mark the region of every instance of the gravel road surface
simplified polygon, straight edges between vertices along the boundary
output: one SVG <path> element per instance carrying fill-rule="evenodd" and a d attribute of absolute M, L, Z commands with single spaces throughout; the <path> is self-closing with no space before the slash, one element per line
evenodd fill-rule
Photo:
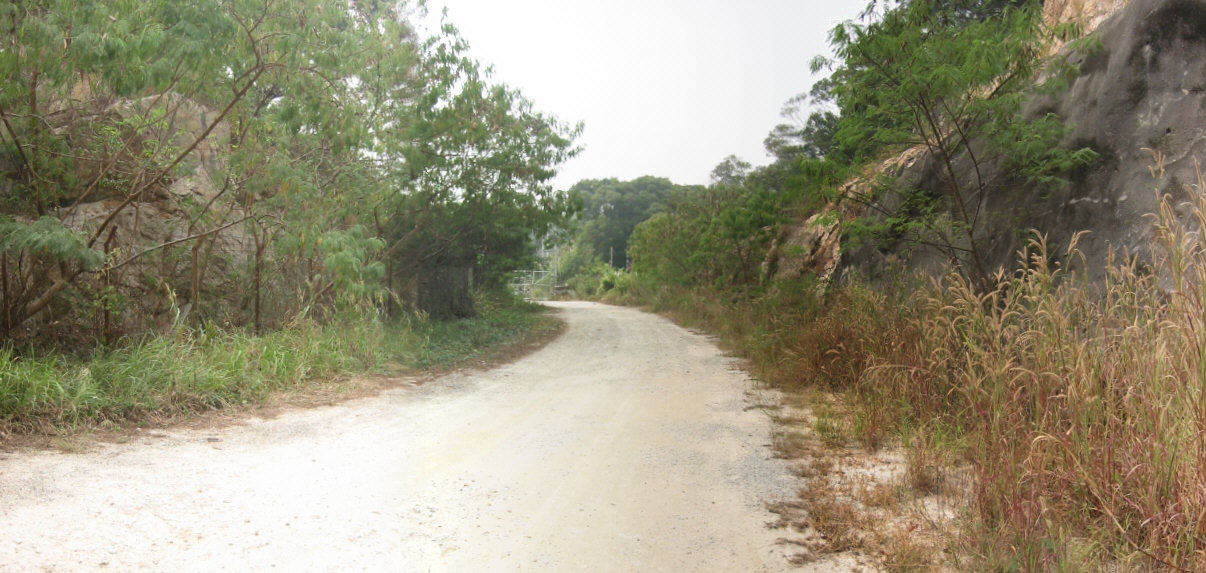
<path fill-rule="evenodd" d="M 167 430 L 119 444 L 100 444 L 80 453 L 30 452 L 0 454 L 0 571 L 147 570 L 602 571 L 753 571 L 790 569 L 783 556 L 791 550 L 775 543 L 780 534 L 763 527 L 775 518 L 763 508 L 767 501 L 790 497 L 794 482 L 781 462 L 771 459 L 768 416 L 751 406 L 751 382 L 707 339 L 637 310 L 574 302 L 553 304 L 569 328 L 557 341 L 515 363 L 484 372 L 464 372 L 331 407 L 297 410 L 216 430 Z"/>

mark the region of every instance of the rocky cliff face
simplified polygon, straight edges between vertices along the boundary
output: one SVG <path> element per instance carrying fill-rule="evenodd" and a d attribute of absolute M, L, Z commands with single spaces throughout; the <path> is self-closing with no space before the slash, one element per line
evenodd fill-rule
<path fill-rule="evenodd" d="M 211 124 L 219 114 L 207 106 L 173 92 L 131 99 L 101 100 L 81 88 L 72 91 L 70 102 L 50 102 L 53 134 L 72 142 L 93 143 L 109 131 L 123 140 L 123 152 L 102 162 L 103 155 L 83 156 L 74 162 L 75 176 L 81 181 L 97 181 L 75 201 L 59 205 L 55 213 L 66 227 L 90 237 L 103 227 L 94 248 L 104 251 L 111 262 L 133 261 L 95 279 L 129 294 L 129 308 L 122 319 L 139 329 L 169 320 L 175 303 L 187 313 L 200 289 L 217 291 L 225 305 L 241 297 L 238 289 L 218 288 L 220 283 L 244 267 L 255 251 L 255 242 L 243 223 L 244 210 L 224 185 L 231 130 L 226 123 Z M 164 163 L 188 149 L 192 149 L 176 167 L 135 197 L 128 197 L 131 173 L 147 173 L 146 158 L 161 149 Z M 43 314 L 37 320 L 48 321 L 54 319 Z M 211 272 L 192 272 L 199 266 Z M 203 232 L 205 241 L 195 240 Z"/>
<path fill-rule="evenodd" d="M 784 226 L 777 237 L 762 266 L 762 272 L 768 279 L 781 280 L 797 278 L 809 274 L 825 278 L 830 276 L 840 260 L 840 235 L 839 226 L 835 224 L 836 213 L 833 209 L 827 208 L 798 224 Z"/>
<path fill-rule="evenodd" d="M 1082 31 L 1086 33 L 1094 31 L 1110 16 L 1119 11 L 1127 4 L 1129 0 L 1044 0 L 1044 19 L 1049 24 L 1073 23 L 1079 25 Z"/>
<path fill-rule="evenodd" d="M 165 115 L 157 127 L 143 130 L 140 139 L 128 145 L 132 150 L 142 150 L 154 143 L 175 151 L 185 149 L 197 142 L 194 151 L 186 156 L 171 176 L 149 190 L 118 214 L 110 232 L 106 250 L 120 250 L 128 255 L 153 246 L 187 237 L 196 225 L 190 224 L 197 206 L 216 203 L 218 218 L 234 221 L 242 216 L 241 206 L 229 201 L 221 201 L 222 180 L 230 136 L 230 127 L 220 122 L 202 139 L 217 113 L 203 105 L 175 93 L 166 93 L 132 100 L 119 100 L 110 104 L 92 118 L 74 118 L 59 130 L 90 129 L 91 124 L 146 123 L 146 118 L 161 114 Z M 119 191 L 101 186 L 88 198 L 93 199 L 66 210 L 63 225 L 88 233 L 98 227 L 125 198 Z M 234 225 L 215 234 L 215 248 L 226 259 L 244 263 L 255 246 L 241 225 Z M 95 162 L 81 161 L 76 164 L 84 181 L 98 178 L 103 167 Z"/>
<path fill-rule="evenodd" d="M 976 234 L 991 267 L 1011 268 L 1033 229 L 1047 235 L 1053 252 L 1060 252 L 1077 231 L 1090 232 L 1078 243 L 1091 268 L 1100 268 L 1110 250 L 1127 251 L 1144 261 L 1153 237 L 1153 221 L 1148 215 L 1157 209 L 1159 194 L 1169 194 L 1176 203 L 1183 203 L 1190 193 L 1206 192 L 1196 188 L 1199 161 L 1206 161 L 1206 0 L 1131 0 L 1110 16 L 1104 17 L 1122 2 L 1112 0 L 1049 1 L 1048 16 L 1083 21 L 1087 27 L 1100 20 L 1091 49 L 1063 49 L 1057 56 L 1079 68 L 1079 73 L 1063 93 L 1039 97 L 1028 104 L 1024 112 L 1032 118 L 1054 112 L 1071 127 L 1063 143 L 1070 147 L 1088 147 L 1100 154 L 1097 162 L 1070 175 L 1069 185 L 1040 188 L 997 166 L 985 165 L 990 184 L 983 197 L 985 211 Z M 843 254 L 843 268 L 875 277 L 885 257 L 904 259 L 910 267 L 936 271 L 946 262 L 926 249 L 899 246 L 888 249 L 863 248 Z M 916 160 L 901 162 L 894 172 L 900 184 L 926 188 L 933 186 L 933 159 L 922 153 Z M 1163 178 L 1152 177 L 1153 156 L 1165 157 Z M 959 168 L 970 178 L 971 165 L 964 159 Z"/>

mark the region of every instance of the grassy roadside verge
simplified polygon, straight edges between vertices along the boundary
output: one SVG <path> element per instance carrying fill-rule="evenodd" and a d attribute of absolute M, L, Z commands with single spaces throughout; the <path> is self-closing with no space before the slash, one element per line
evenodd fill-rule
<path fill-rule="evenodd" d="M 328 388 L 352 376 L 381 376 L 438 371 L 550 339 L 560 330 L 559 322 L 536 305 L 486 302 L 477 318 L 445 322 L 410 319 L 387 322 L 364 316 L 339 317 L 323 324 L 305 320 L 263 335 L 214 328 L 180 329 L 130 346 L 104 351 L 85 360 L 61 355 L 16 355 L 10 350 L 0 348 L 0 433 L 7 436 L 66 435 L 83 430 L 110 430 L 150 421 L 161 423 L 212 410 L 261 404 L 277 393 Z"/>
<path fill-rule="evenodd" d="M 729 350 L 750 360 L 754 375 L 787 393 L 776 444 L 805 480 L 798 500 L 783 505 L 784 521 L 800 534 L 806 560 L 849 551 L 872 555 L 872 566 L 897 571 L 936 570 L 979 571 L 1206 570 L 1206 237 L 1198 229 L 1206 227 L 1206 183 L 1199 179 L 1188 204 L 1165 202 L 1156 217 L 1150 266 L 1122 256 L 1116 261 L 1082 261 L 1072 245 L 1066 252 L 1050 252 L 1038 237 L 1020 257 L 1024 267 L 988 292 L 977 292 L 958 276 L 874 288 L 854 283 L 822 289 L 806 283 L 774 285 L 746 293 L 633 285 L 612 301 L 641 304 L 717 334 Z M 1106 265 L 1106 280 L 1090 284 L 1068 269 L 1071 263 Z"/>

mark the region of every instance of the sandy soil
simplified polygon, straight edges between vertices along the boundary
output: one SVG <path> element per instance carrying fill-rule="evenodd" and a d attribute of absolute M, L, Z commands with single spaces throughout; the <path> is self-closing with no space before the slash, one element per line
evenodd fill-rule
<path fill-rule="evenodd" d="M 466 372 L 330 407 L 299 410 L 222 429 L 157 431 L 124 444 L 102 444 L 81 453 L 32 452 L 0 454 L 0 570 L 152 569 L 157 570 L 381 570 L 398 571 L 579 570 L 751 571 L 791 569 L 783 557 L 790 552 L 764 524 L 775 520 L 764 504 L 791 496 L 796 483 L 782 462 L 771 459 L 768 415 L 753 407 L 750 380 L 706 338 L 688 332 L 663 319 L 634 310 L 583 303 L 555 303 L 569 328 L 560 339 L 515 363 L 485 372 Z"/>

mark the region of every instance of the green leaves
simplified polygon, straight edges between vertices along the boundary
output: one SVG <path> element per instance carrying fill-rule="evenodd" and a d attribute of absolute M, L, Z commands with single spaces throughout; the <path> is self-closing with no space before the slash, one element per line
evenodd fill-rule
<path fill-rule="evenodd" d="M 517 90 L 492 82 L 487 71 L 467 54 L 465 43 L 450 26 L 431 38 L 421 38 L 406 20 L 406 6 L 395 2 L 349 3 L 336 0 L 110 0 L 20 0 L 0 5 L 0 22 L 9 32 L 9 47 L 0 51 L 0 130 L 11 167 L 5 175 L 0 247 L 36 258 L 37 269 L 22 268 L 0 309 L 0 328 L 8 331 L 49 306 L 106 296 L 106 289 L 134 290 L 133 284 L 154 283 L 155 294 L 120 292 L 145 304 L 148 317 L 161 294 L 174 303 L 187 300 L 194 315 L 261 321 L 261 308 L 291 309 L 344 296 L 364 300 L 379 292 L 388 260 L 397 274 L 416 274 L 438 265 L 474 267 L 483 279 L 501 275 L 531 254 L 531 240 L 571 213 L 569 198 L 550 187 L 556 166 L 576 152 L 573 141 L 581 129 L 540 113 Z M 81 271 L 104 263 L 100 253 L 156 254 L 156 269 L 140 254 L 95 276 Z M 253 277 L 252 301 L 231 301 L 230 281 Z M 68 230 L 61 222 L 89 229 L 86 239 Z M 132 313 L 106 322 L 123 323 L 145 320 Z M 139 280 L 121 273 L 137 268 Z"/>
<path fill-rule="evenodd" d="M 990 134 L 998 148 L 1009 150 L 1003 159 L 1003 168 L 1017 172 L 1028 183 L 1040 186 L 1052 186 L 1066 183 L 1063 174 L 1096 160 L 1098 153 L 1088 148 L 1072 150 L 1061 147 L 1060 142 L 1067 130 L 1063 122 L 1053 114 L 1048 114 L 1043 117 L 1029 122 L 1009 122 L 998 126 Z"/>
<path fill-rule="evenodd" d="M 76 262 L 89 269 L 96 269 L 104 260 L 104 255 L 87 247 L 81 234 L 65 227 L 56 219 L 51 217 L 43 217 L 32 223 L 28 224 L 13 220 L 9 217 L 0 215 L 0 252 L 9 253 L 19 256 L 26 254 L 37 256 L 47 256 L 57 261 Z"/>
<path fill-rule="evenodd" d="M 628 244 L 629 238 L 637 224 L 662 211 L 673 194 L 687 189 L 664 178 L 642 177 L 631 181 L 620 181 L 613 179 L 580 181 L 571 188 L 570 194 L 582 205 L 577 217 L 578 225 L 575 240 L 580 247 L 618 268 L 626 268 L 628 261 Z"/>
<path fill-rule="evenodd" d="M 354 299 L 362 298 L 380 291 L 382 280 L 385 274 L 385 267 L 381 262 L 374 260 L 376 255 L 385 245 L 385 241 L 372 236 L 363 226 L 357 225 L 345 231 L 329 231 L 318 241 L 322 252 L 324 268 L 333 275 L 336 287 L 343 293 Z"/>
<path fill-rule="evenodd" d="M 541 113 L 515 89 L 491 83 L 487 70 L 465 55 L 465 43 L 451 26 L 439 35 L 420 44 L 410 92 L 415 94 L 412 106 L 384 108 L 391 115 L 381 136 L 381 150 L 394 160 L 385 165 L 392 194 L 383 199 L 391 211 L 386 230 L 398 268 L 420 272 L 438 265 L 476 268 L 475 279 L 488 283 L 502 281 L 508 272 L 531 257 L 532 238 L 542 236 L 555 224 L 565 224 L 572 205 L 565 194 L 554 192 L 550 184 L 556 166 L 576 153 L 573 143 L 582 126 L 570 126 Z"/>
<path fill-rule="evenodd" d="M 847 159 L 855 164 L 869 162 L 882 154 L 922 146 L 937 170 L 917 188 L 890 188 L 895 200 L 883 203 L 880 190 L 844 197 L 871 207 L 877 220 L 856 222 L 850 229 L 856 234 L 875 236 L 889 244 L 904 239 L 934 246 L 981 289 L 992 281 L 981 258 L 977 226 L 989 186 L 988 172 L 1017 173 L 1031 185 L 1059 184 L 1060 174 L 1094 159 L 1092 150 L 1066 150 L 1059 146 L 1066 128 L 1054 115 L 1028 122 L 1021 115 L 1022 103 L 1034 94 L 1049 31 L 1044 29 L 1037 3 L 1023 0 L 909 0 L 887 10 L 867 23 L 846 23 L 835 28 L 830 37 L 839 61 L 824 91 L 840 109 L 831 157 Z"/>
<path fill-rule="evenodd" d="M 720 287 L 744 287 L 757 281 L 759 267 L 781 216 L 781 206 L 775 193 L 759 187 L 718 184 L 706 189 L 688 188 L 676 192 L 669 202 L 665 212 L 659 213 L 636 227 L 629 242 L 633 271 L 642 279 L 656 284 L 709 285 Z"/>
<path fill-rule="evenodd" d="M 1017 8 L 996 6 L 994 2 L 915 0 L 884 12 L 878 19 L 865 24 L 847 22 L 834 29 L 830 40 L 840 61 L 831 76 L 833 100 L 842 112 L 836 138 L 845 155 L 859 161 L 870 159 L 885 147 L 907 146 L 948 137 L 957 129 L 957 122 L 984 122 L 1016 115 L 1018 107 L 1016 99 L 1006 106 L 988 105 L 1024 90 L 1038 69 L 1042 29 L 1040 17 L 1030 4 Z"/>

